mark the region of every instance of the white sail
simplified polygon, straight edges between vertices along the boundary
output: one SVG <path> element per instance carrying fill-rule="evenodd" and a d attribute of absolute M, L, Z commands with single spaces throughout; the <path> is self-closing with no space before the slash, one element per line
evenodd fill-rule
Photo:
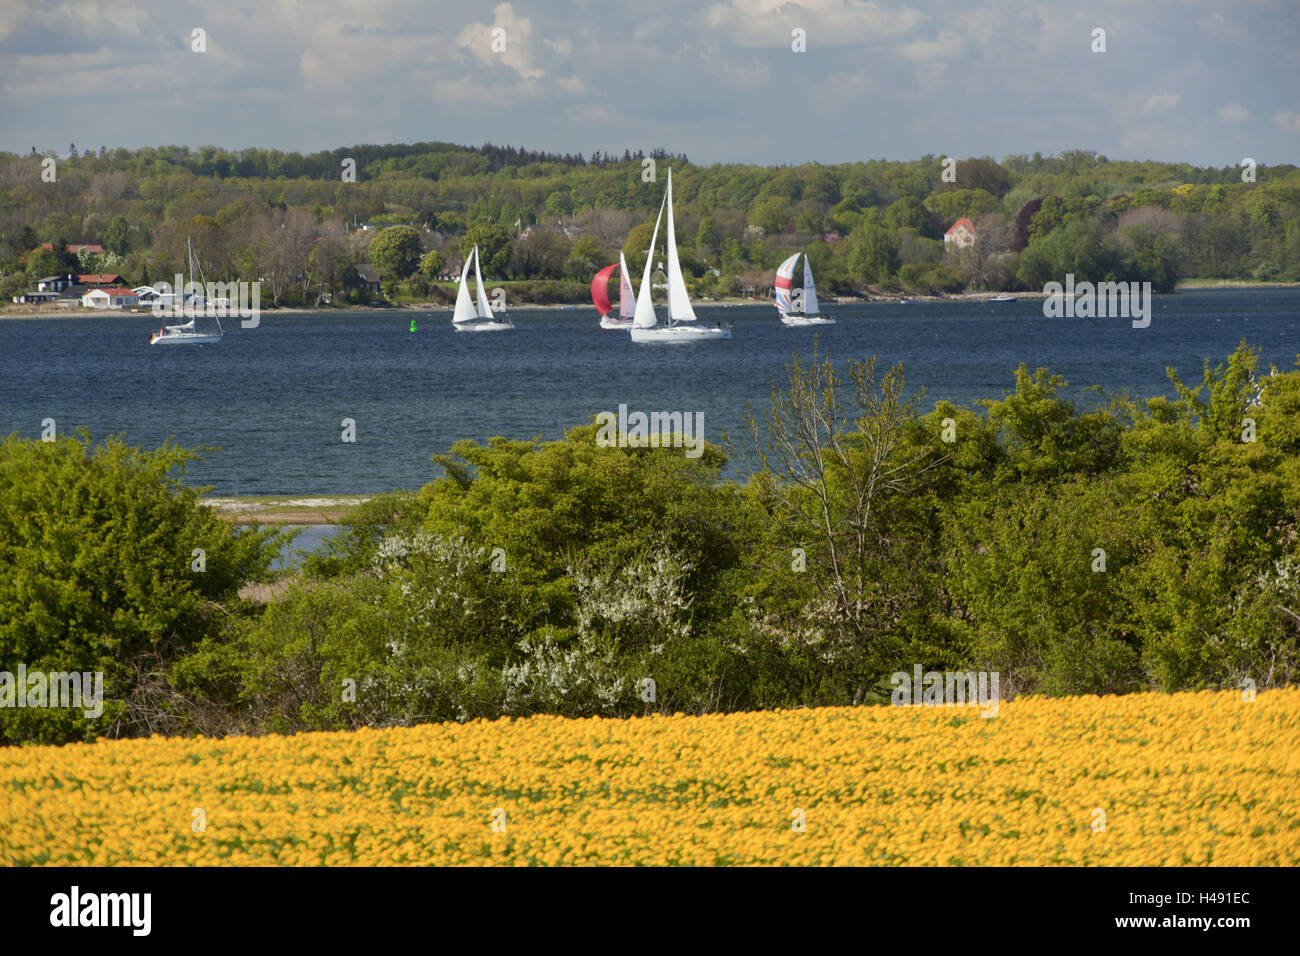
<path fill-rule="evenodd" d="M 647 255 L 642 282 L 637 297 L 633 324 L 633 328 L 650 328 L 655 326 L 657 321 L 654 310 L 651 294 L 651 280 L 654 261 L 654 253 L 658 231 L 663 215 L 663 210 L 667 200 L 666 194 L 656 221 Z"/>
<path fill-rule="evenodd" d="M 470 257 L 466 257 L 461 274 L 453 319 L 453 323 L 463 323 L 475 321 L 478 317 L 468 289 L 467 280 L 470 263 Z"/>
<path fill-rule="evenodd" d="M 478 316 L 489 321 L 494 320 L 494 315 L 489 305 L 484 288 L 480 268 L 480 259 L 477 244 L 474 249 L 477 303 Z"/>
<path fill-rule="evenodd" d="M 672 198 L 672 172 L 669 168 L 666 201 L 668 213 L 667 223 L 668 301 L 669 317 L 672 322 L 693 322 L 697 319 L 690 302 L 679 260 L 675 234 Z"/>
<path fill-rule="evenodd" d="M 620 250 L 620 293 L 619 312 L 621 320 L 631 320 L 635 314 L 635 305 L 636 299 L 633 293 L 626 261 L 622 250 Z"/>
<path fill-rule="evenodd" d="M 805 254 L 804 261 L 804 285 L 803 308 L 804 314 L 810 316 L 818 314 L 819 310 L 815 287 L 809 258 Z"/>

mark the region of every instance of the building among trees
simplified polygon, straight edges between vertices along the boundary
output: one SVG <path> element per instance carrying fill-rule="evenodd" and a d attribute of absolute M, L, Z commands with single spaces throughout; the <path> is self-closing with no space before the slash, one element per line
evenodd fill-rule
<path fill-rule="evenodd" d="M 945 248 L 950 247 L 963 248 L 973 245 L 977 237 L 976 229 L 973 222 L 968 217 L 961 217 L 945 232 L 944 237 Z"/>

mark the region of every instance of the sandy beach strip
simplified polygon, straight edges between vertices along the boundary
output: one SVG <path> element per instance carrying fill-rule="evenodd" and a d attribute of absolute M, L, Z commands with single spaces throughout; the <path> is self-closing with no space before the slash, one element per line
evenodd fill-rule
<path fill-rule="evenodd" d="M 251 498 L 231 497 L 214 497 L 201 499 L 200 504 L 217 510 L 220 517 L 234 524 L 331 525 L 345 520 L 355 507 L 369 500 L 369 496 L 298 497 L 292 496 L 260 496 Z"/>

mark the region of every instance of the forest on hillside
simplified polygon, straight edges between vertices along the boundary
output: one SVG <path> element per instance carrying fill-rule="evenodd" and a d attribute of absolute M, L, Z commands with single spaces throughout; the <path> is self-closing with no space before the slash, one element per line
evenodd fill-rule
<path fill-rule="evenodd" d="M 624 250 L 631 269 L 640 270 L 669 166 L 673 169 L 679 246 L 693 296 L 762 295 L 777 264 L 793 250 L 806 250 L 823 288 L 842 294 L 901 290 L 918 293 L 1040 288 L 1052 279 L 1151 281 L 1157 290 L 1170 290 L 1181 277 L 1300 282 L 1300 169 L 1292 165 L 1212 168 L 1170 163 L 1119 161 L 1081 149 L 1054 156 L 975 157 L 951 162 L 945 157 L 772 167 L 741 164 L 698 165 L 665 151 L 559 155 L 505 147 L 421 143 L 355 146 L 311 154 L 176 146 L 38 154 L 0 154 L 0 301 L 7 303 L 45 276 L 64 273 L 119 273 L 132 285 L 168 279 L 183 267 L 187 237 L 193 238 L 206 279 L 262 279 L 266 305 L 315 305 L 328 293 L 338 302 L 366 300 L 352 266 L 373 263 L 391 299 L 445 298 L 437 277 L 457 268 L 471 245 L 478 243 L 489 276 L 539 286 L 563 279 L 569 292 Z M 945 248 L 943 233 L 963 216 L 973 223 L 978 238 L 965 248 Z M 69 252 L 68 244 L 101 243 L 104 252 Z"/>

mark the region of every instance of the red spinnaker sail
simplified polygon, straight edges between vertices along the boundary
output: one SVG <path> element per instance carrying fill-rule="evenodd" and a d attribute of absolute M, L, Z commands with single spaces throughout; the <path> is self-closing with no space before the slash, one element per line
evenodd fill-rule
<path fill-rule="evenodd" d="M 614 270 L 618 268 L 618 264 L 613 264 L 602 269 L 595 275 L 591 287 L 592 298 L 599 315 L 605 316 L 612 310 L 608 292 L 608 282 Z"/>

